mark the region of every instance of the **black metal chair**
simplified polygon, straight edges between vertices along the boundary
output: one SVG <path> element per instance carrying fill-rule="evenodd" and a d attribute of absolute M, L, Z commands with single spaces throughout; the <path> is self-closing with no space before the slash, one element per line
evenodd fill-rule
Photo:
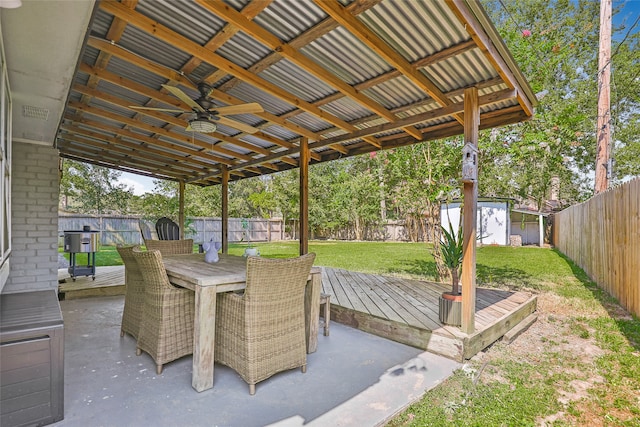
<path fill-rule="evenodd" d="M 161 217 L 163 218 L 158 219 L 155 226 L 159 241 L 160 240 L 180 240 L 180 233 L 179 226 L 175 222 L 170 219 L 166 217 Z"/>

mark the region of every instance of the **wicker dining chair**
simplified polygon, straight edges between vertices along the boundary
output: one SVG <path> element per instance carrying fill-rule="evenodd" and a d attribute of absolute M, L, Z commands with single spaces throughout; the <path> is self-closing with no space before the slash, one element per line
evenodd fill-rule
<path fill-rule="evenodd" d="M 138 338 L 140 326 L 145 293 L 143 277 L 133 254 L 134 247 L 138 251 L 140 246 L 117 246 L 117 250 L 125 266 L 125 293 L 124 306 L 121 324 L 121 338 L 126 333 L 137 339 Z"/>
<path fill-rule="evenodd" d="M 300 257 L 289 259 L 269 259 L 257 257 L 247 258 L 246 279 L 246 288 L 243 294 L 231 293 L 218 293 L 216 313 L 216 328 L 215 361 L 228 366 L 235 370 L 249 385 L 250 395 L 255 394 L 255 384 L 279 372 L 299 367 L 306 373 L 305 312 L 304 308 L 305 288 L 310 270 L 315 259 L 315 254 L 311 253 Z"/>
<path fill-rule="evenodd" d="M 193 253 L 193 239 L 186 239 L 182 240 L 150 240 L 145 242 L 145 245 L 148 251 L 154 250 L 158 250 L 164 256 L 184 254 L 188 254 Z"/>
<path fill-rule="evenodd" d="M 154 238 L 153 233 L 151 228 L 147 223 L 147 222 L 141 219 L 138 222 L 139 227 L 140 231 L 143 241 L 146 245 L 147 240 L 151 240 Z"/>
<path fill-rule="evenodd" d="M 162 260 L 161 252 L 154 250 L 145 252 L 134 250 L 133 255 L 137 262 L 145 282 L 145 300 L 137 345 L 136 354 L 140 355 L 142 351 L 148 353 L 154 360 L 156 364 L 156 373 L 161 374 L 163 365 L 169 362 L 193 353 L 193 342 L 195 299 L 195 294 L 192 290 L 177 288 L 170 284 Z"/>

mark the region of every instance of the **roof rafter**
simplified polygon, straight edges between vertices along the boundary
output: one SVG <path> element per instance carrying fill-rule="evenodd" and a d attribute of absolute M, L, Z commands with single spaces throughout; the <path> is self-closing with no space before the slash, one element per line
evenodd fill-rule
<path fill-rule="evenodd" d="M 406 60 L 398 53 L 392 49 L 378 36 L 355 17 L 350 14 L 345 8 L 336 1 L 332 0 L 313 0 L 318 6 L 350 32 L 354 34 L 370 48 L 415 84 L 427 93 L 438 102 L 441 106 L 449 106 L 451 102 L 429 78 L 418 71 Z M 454 117 L 459 123 L 463 123 L 462 115 L 456 113 Z"/>

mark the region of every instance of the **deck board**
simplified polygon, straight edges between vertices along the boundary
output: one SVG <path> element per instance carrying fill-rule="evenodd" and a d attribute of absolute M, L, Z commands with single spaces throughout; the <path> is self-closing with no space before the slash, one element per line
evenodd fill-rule
<path fill-rule="evenodd" d="M 395 286 L 387 281 L 382 276 L 374 276 L 373 279 L 379 282 L 379 286 L 377 287 L 381 292 L 384 291 L 397 305 L 402 307 L 403 310 L 409 314 L 409 316 L 405 317 L 405 321 L 409 324 L 416 327 L 431 330 L 436 326 L 429 312 L 428 307 L 423 304 L 420 300 L 412 298 L 412 296 L 406 293 L 402 292 L 399 286 Z M 396 285 L 400 282 L 396 281 L 395 285 Z"/>
<path fill-rule="evenodd" d="M 374 292 L 367 292 L 367 289 L 371 289 L 369 285 L 356 274 L 351 273 L 350 276 L 351 281 L 356 282 L 360 286 L 357 286 L 358 291 L 357 292 L 367 308 L 369 313 L 375 316 L 387 317 L 392 318 L 397 314 L 388 306 L 387 302 L 376 293 Z"/>

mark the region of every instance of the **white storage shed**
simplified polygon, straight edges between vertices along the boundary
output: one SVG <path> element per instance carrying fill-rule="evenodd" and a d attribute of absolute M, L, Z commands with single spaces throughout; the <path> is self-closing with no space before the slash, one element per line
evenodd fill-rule
<path fill-rule="evenodd" d="M 514 202 L 510 199 L 479 199 L 477 213 L 477 243 L 484 245 L 510 245 L 515 243 L 526 245 L 542 245 L 544 241 L 544 213 L 513 209 L 509 206 Z M 456 231 L 460 222 L 460 201 L 441 204 L 441 223 L 447 230 L 450 222 Z"/>

